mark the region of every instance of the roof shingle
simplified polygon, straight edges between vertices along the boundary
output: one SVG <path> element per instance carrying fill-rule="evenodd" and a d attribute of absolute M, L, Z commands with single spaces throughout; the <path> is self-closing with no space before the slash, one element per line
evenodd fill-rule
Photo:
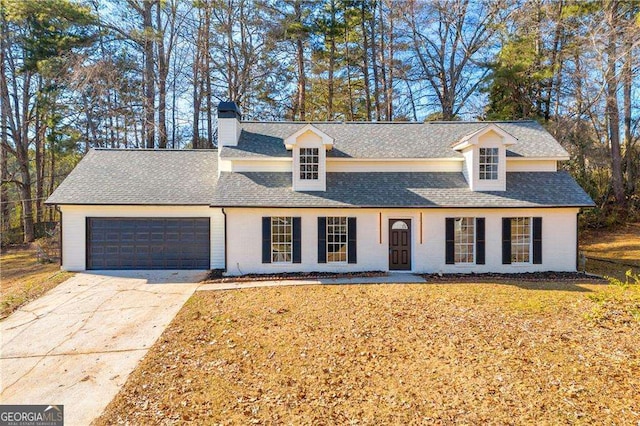
<path fill-rule="evenodd" d="M 323 192 L 295 192 L 291 186 L 291 173 L 271 172 L 258 172 L 234 173 L 222 172 L 211 206 L 224 207 L 371 207 L 451 207 L 486 208 L 503 207 L 507 208 L 526 207 L 593 207 L 593 201 L 567 172 L 507 172 L 507 191 L 471 191 L 462 174 L 454 172 L 404 172 L 352 173 L 327 173 L 327 190 Z"/>
<path fill-rule="evenodd" d="M 115 150 L 92 149 L 87 154 L 47 200 L 46 204 L 94 204 L 105 205 L 109 204 L 152 205 L 209 205 L 213 199 L 217 178 L 217 152 L 213 150 Z"/>
<path fill-rule="evenodd" d="M 488 125 L 488 122 L 437 122 L 415 123 L 398 122 L 388 123 L 324 122 L 311 124 L 335 139 L 334 148 L 328 152 L 328 158 L 456 158 L 462 155 L 452 149 L 452 144 L 464 137 Z M 290 157 L 291 153 L 284 148 L 284 139 L 308 124 L 305 122 L 243 122 L 239 144 L 235 147 L 223 147 L 220 154 L 224 158 L 245 158 Z M 569 157 L 568 153 L 560 145 L 540 124 L 534 121 L 519 121 L 515 122 L 496 122 L 498 126 L 519 140 L 507 149 L 507 156 L 520 157 Z"/>

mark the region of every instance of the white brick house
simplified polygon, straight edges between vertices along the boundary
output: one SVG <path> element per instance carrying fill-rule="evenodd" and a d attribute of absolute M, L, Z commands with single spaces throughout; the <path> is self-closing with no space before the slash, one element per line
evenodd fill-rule
<path fill-rule="evenodd" d="M 323 123 L 285 122 L 243 122 L 234 103 L 219 104 L 219 148 L 215 150 L 91 150 L 46 202 L 61 207 L 63 228 L 63 269 L 224 269 L 227 275 L 283 272 L 396 270 L 400 271 L 457 273 L 491 272 L 575 271 L 577 252 L 577 215 L 581 208 L 594 206 L 590 198 L 567 173 L 557 169 L 558 162 L 569 159 L 565 150 L 537 122 Z"/>

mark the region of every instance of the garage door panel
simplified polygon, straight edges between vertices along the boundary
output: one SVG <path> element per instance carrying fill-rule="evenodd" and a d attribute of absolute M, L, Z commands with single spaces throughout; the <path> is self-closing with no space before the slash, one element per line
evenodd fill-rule
<path fill-rule="evenodd" d="M 210 218 L 87 218 L 87 269 L 208 269 L 210 253 Z"/>

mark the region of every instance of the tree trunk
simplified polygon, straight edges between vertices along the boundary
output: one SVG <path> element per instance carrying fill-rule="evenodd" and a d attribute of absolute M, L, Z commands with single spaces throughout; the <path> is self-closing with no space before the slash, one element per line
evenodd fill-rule
<path fill-rule="evenodd" d="M 377 56 L 376 45 L 377 47 L 376 34 L 376 27 L 377 23 L 376 18 L 376 6 L 374 1 L 372 9 L 372 15 L 370 23 L 371 33 L 371 42 L 370 40 L 372 66 L 374 85 L 374 106 L 376 113 L 376 120 L 380 121 L 382 116 L 380 100 L 380 94 L 378 70 Z"/>
<path fill-rule="evenodd" d="M 369 70 L 368 56 L 369 50 L 369 43 L 366 22 L 366 10 L 367 2 L 361 1 L 361 20 L 362 42 L 362 49 L 363 55 L 362 59 L 363 67 L 364 89 L 366 116 L 367 121 L 370 121 L 372 116 L 372 111 L 370 91 Z"/>
<path fill-rule="evenodd" d="M 306 77 L 304 61 L 304 52 L 302 39 L 298 38 L 296 41 L 297 58 L 298 78 L 297 94 L 298 114 L 299 119 L 302 121 L 306 120 L 306 110 L 305 106 L 306 98 Z"/>
<path fill-rule="evenodd" d="M 35 130 L 34 134 L 35 140 L 35 182 L 36 190 L 34 202 L 35 206 L 35 219 L 36 223 L 41 223 L 43 219 L 44 174 L 44 145 L 46 126 L 44 123 L 43 110 L 41 106 L 43 85 L 42 77 L 38 76 L 38 93 L 42 94 L 36 99 L 35 114 Z"/>
<path fill-rule="evenodd" d="M 385 115 L 387 111 L 386 105 L 387 105 L 386 97 L 387 95 L 387 65 L 385 57 L 386 53 L 386 46 L 385 39 L 386 35 L 385 30 L 383 8 L 383 1 L 379 0 L 380 7 L 379 10 L 380 10 L 378 18 L 379 20 L 379 37 L 380 37 L 378 49 L 379 50 L 379 54 L 381 85 L 381 89 L 384 96 L 384 106 L 385 106 L 382 110 Z M 381 115 L 381 119 L 389 120 L 388 114 L 383 117 Z"/>
<path fill-rule="evenodd" d="M 633 34 L 635 30 L 631 29 L 624 36 L 625 40 L 624 45 L 625 53 L 624 51 L 625 61 L 622 69 L 623 91 L 623 122 L 624 134 L 626 181 L 626 187 L 627 193 L 631 195 L 635 192 L 637 182 L 635 177 L 633 159 L 634 161 L 633 149 L 632 145 L 633 141 L 632 136 L 632 103 L 633 63 L 634 59 L 633 52 L 633 44 L 629 34 Z M 631 19 L 634 16 L 630 14 Z"/>
<path fill-rule="evenodd" d="M 606 49 L 607 60 L 606 81 L 606 114 L 608 125 L 612 167 L 612 186 L 616 202 L 619 206 L 624 208 L 626 203 L 622 177 L 621 158 L 620 135 L 619 129 L 620 123 L 619 110 L 617 97 L 618 79 L 616 75 L 616 70 L 618 10 L 618 2 L 614 0 L 607 3 L 607 18 L 609 25 L 609 38 Z"/>
<path fill-rule="evenodd" d="M 52 142 L 49 147 L 50 159 L 50 174 L 48 191 L 48 195 L 52 194 L 55 188 L 55 175 L 56 177 L 55 168 L 56 164 L 55 159 L 56 155 L 55 154 L 55 150 Z M 49 209 L 50 214 L 49 217 L 49 221 L 53 222 L 54 218 L 54 210 L 51 206 Z"/>
<path fill-rule="evenodd" d="M 145 60 L 144 73 L 145 95 L 145 147 L 152 150 L 155 146 L 155 102 L 154 55 L 153 36 L 154 30 L 152 20 L 152 10 L 155 0 L 144 0 L 143 17 L 144 42 L 143 47 Z"/>
<path fill-rule="evenodd" d="M 306 120 L 306 110 L 305 106 L 306 100 L 306 75 L 304 59 L 304 46 L 302 38 L 302 34 L 298 34 L 296 41 L 296 57 L 298 74 L 297 95 L 298 116 L 301 121 Z M 294 12 L 298 22 L 302 22 L 302 6 L 300 1 L 296 1 L 294 5 Z"/>
<path fill-rule="evenodd" d="M 345 50 L 345 54 L 347 78 L 347 83 L 349 106 L 349 114 L 347 120 L 352 122 L 354 119 L 354 101 L 352 84 L 351 71 L 350 61 L 349 44 L 348 37 L 349 31 L 347 27 L 344 34 Z"/>
<path fill-rule="evenodd" d="M 10 228 L 10 208 L 9 201 L 8 184 L 4 182 L 8 181 L 8 159 L 6 147 L 8 143 L 7 130 L 7 109 L 5 103 L 1 101 L 0 106 L 0 214 L 1 218 L 0 225 L 0 232 L 4 234 Z"/>
<path fill-rule="evenodd" d="M 159 148 L 163 149 L 167 147 L 166 107 L 166 92 L 167 86 L 166 82 L 168 71 L 168 58 L 166 56 L 164 42 L 164 33 L 162 25 L 161 13 L 162 7 L 158 3 L 156 11 L 156 22 L 158 37 L 157 36 L 158 78 L 158 144 Z"/>
<path fill-rule="evenodd" d="M 390 10 L 389 17 L 389 40 L 387 44 L 388 52 L 388 74 L 386 94 L 386 116 L 388 121 L 393 121 L 393 74 L 395 50 L 394 27 L 393 10 Z"/>
<path fill-rule="evenodd" d="M 329 121 L 333 120 L 333 113 L 334 83 L 335 85 L 334 76 L 335 67 L 336 45 L 335 39 L 336 37 L 336 19 L 335 0 L 331 0 L 330 4 L 331 12 L 330 37 L 328 81 L 328 85 L 327 120 Z"/>
<path fill-rule="evenodd" d="M 212 121 L 213 117 L 212 94 L 211 71 L 210 67 L 211 61 L 210 54 L 210 35 L 211 15 L 208 7 L 205 12 L 205 33 L 204 42 L 203 67 L 206 79 L 206 90 L 207 112 L 207 148 L 213 148 L 213 125 Z M 235 100 L 234 98 L 229 100 Z"/>

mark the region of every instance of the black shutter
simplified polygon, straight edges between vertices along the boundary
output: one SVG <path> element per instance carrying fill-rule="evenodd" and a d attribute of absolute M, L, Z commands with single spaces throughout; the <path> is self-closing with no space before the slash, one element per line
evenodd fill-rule
<path fill-rule="evenodd" d="M 262 220 L 262 263 L 271 263 L 271 217 L 263 217 Z"/>
<path fill-rule="evenodd" d="M 502 264 L 511 264 L 511 218 L 503 218 L 502 221 Z"/>
<path fill-rule="evenodd" d="M 533 220 L 533 264 L 542 264 L 542 217 L 534 217 Z"/>
<path fill-rule="evenodd" d="M 485 264 L 485 218 L 476 218 L 476 264 L 483 265 Z"/>
<path fill-rule="evenodd" d="M 446 233 L 445 256 L 445 264 L 455 264 L 455 233 L 454 229 L 455 225 L 455 218 L 446 218 L 445 235 Z"/>
<path fill-rule="evenodd" d="M 347 219 L 348 223 L 348 263 L 353 264 L 357 263 L 357 236 L 356 217 L 350 217 Z"/>
<path fill-rule="evenodd" d="M 318 217 L 318 263 L 326 263 L 326 217 Z"/>
<path fill-rule="evenodd" d="M 292 228 L 292 238 L 293 244 L 292 251 L 292 263 L 301 263 L 301 217 L 293 217 Z"/>

